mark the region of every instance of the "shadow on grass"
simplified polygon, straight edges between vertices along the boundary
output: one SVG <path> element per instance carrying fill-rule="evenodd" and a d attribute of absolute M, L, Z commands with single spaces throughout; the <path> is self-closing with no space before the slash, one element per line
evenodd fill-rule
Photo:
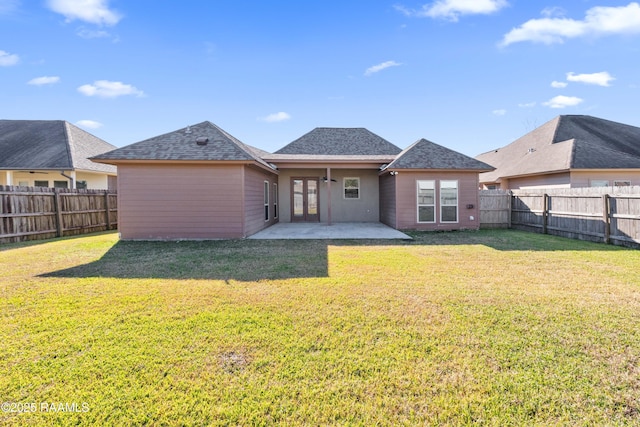
<path fill-rule="evenodd" d="M 96 277 L 131 278 L 204 279 L 249 281 L 300 278 L 328 277 L 328 246 L 412 246 L 479 245 L 502 251 L 607 251 L 624 249 L 607 245 L 573 240 L 559 237 L 509 230 L 482 230 L 477 231 L 443 232 L 408 232 L 414 240 L 240 240 L 163 242 L 141 241 L 120 241 L 113 246 L 97 261 L 63 270 L 46 273 L 41 277 L 68 277 L 73 278 Z"/>
<path fill-rule="evenodd" d="M 264 279 L 270 280 L 303 277 L 328 277 L 327 243 L 320 241 L 278 241 L 222 240 L 220 241 L 187 241 L 165 242 L 139 241 L 121 241 L 117 243 L 97 261 L 45 274 L 40 277 L 67 277 L 72 278 L 95 277 L 130 278 L 205 279 L 252 281 Z"/>

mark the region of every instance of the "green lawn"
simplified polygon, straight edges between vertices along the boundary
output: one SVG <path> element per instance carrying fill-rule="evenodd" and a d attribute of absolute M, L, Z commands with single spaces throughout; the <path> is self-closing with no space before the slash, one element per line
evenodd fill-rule
<path fill-rule="evenodd" d="M 365 425 L 584 425 L 640 425 L 640 251 L 508 230 L 413 234 L 415 241 L 289 241 L 119 242 L 114 232 L 52 241 L 0 246 L 0 403 L 0 425 Z"/>

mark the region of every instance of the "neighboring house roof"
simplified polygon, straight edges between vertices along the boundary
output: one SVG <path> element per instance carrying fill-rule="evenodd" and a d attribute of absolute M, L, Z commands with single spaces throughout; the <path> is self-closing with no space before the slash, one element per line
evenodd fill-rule
<path fill-rule="evenodd" d="M 116 167 L 92 162 L 88 158 L 113 149 L 114 146 L 75 126 L 65 121 L 59 120 L 0 120 L 0 170 L 81 170 L 116 174 Z"/>
<path fill-rule="evenodd" d="M 395 155 L 400 153 L 401 149 L 388 141 L 364 128 L 332 128 L 320 127 L 313 130 L 275 152 L 275 154 L 279 154 L 337 156 L 354 155 L 358 156 Z"/>
<path fill-rule="evenodd" d="M 586 115 L 561 115 L 548 122 L 506 146 L 477 156 L 476 159 L 492 165 L 497 169 L 480 175 L 480 182 L 496 182 L 503 178 L 567 171 L 571 169 L 631 169 L 640 168 L 640 128 Z"/>
<path fill-rule="evenodd" d="M 388 165 L 386 169 L 434 169 L 489 171 L 494 169 L 492 166 L 458 152 L 439 145 L 425 139 L 421 139 L 416 142 L 400 153 L 394 161 Z"/>
<path fill-rule="evenodd" d="M 212 161 L 255 161 L 266 167 L 274 169 L 260 157 L 267 152 L 243 143 L 209 121 L 201 123 L 141 141 L 94 157 L 95 160 L 116 163 L 123 160 L 143 160 Z"/>

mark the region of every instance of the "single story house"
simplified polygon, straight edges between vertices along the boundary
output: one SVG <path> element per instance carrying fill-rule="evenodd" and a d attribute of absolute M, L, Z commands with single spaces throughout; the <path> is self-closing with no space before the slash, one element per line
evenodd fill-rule
<path fill-rule="evenodd" d="M 586 115 L 560 115 L 506 146 L 477 156 L 476 159 L 494 166 L 496 170 L 480 173 L 480 183 L 484 189 L 514 189 L 561 188 L 640 185 L 640 128 Z"/>
<path fill-rule="evenodd" d="M 364 128 L 316 128 L 272 154 L 245 144 L 210 122 L 203 122 L 96 156 L 91 160 L 118 166 L 119 229 L 122 239 L 206 239 L 247 237 L 275 223 L 304 221 L 330 224 L 338 222 L 381 222 L 398 229 L 441 230 L 479 228 L 478 173 L 493 169 L 487 164 L 423 139 L 404 150 Z"/>
<path fill-rule="evenodd" d="M 115 149 L 116 147 L 65 121 L 57 120 L 0 120 L 0 185 L 70 188 L 115 189 L 117 185 L 117 167 L 110 165 L 95 163 L 89 160 L 90 157 Z"/>

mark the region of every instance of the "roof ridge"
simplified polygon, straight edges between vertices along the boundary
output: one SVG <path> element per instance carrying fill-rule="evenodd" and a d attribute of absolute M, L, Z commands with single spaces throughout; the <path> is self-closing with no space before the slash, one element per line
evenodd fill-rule
<path fill-rule="evenodd" d="M 259 162 L 266 166 L 271 167 L 266 161 L 256 154 L 254 150 L 258 150 L 257 148 L 243 142 L 215 124 L 209 121 L 205 121 L 212 126 L 220 132 L 239 148 L 254 160 Z"/>
<path fill-rule="evenodd" d="M 71 124 L 65 120 L 62 121 L 65 137 L 66 142 L 65 147 L 71 168 L 74 170 L 76 166 L 74 160 L 72 146 L 71 148 L 72 141 L 72 137 L 68 127 Z"/>

